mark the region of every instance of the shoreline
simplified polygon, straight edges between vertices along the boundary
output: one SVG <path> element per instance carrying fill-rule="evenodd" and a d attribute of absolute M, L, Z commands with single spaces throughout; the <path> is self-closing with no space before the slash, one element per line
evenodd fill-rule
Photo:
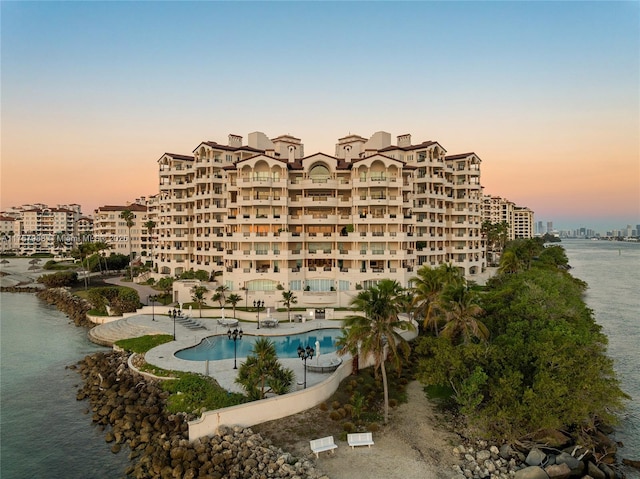
<path fill-rule="evenodd" d="M 58 309 L 62 311 L 69 316 L 69 312 L 66 310 L 61 308 L 59 303 L 54 302 L 54 303 Z M 72 310 L 74 305 L 77 306 L 76 301 L 72 301 L 70 300 Z M 385 445 L 382 441 L 378 443 L 379 447 L 378 449 L 380 449 Z M 74 322 L 76 322 L 76 325 L 81 325 L 92 326 L 92 324 L 78 324 L 74 319 Z M 339 476 L 332 476 L 332 479 L 341 479 L 341 477 Z M 355 476 L 343 476 L 343 477 L 351 479 L 353 477 L 357 477 Z M 64 290 L 63 289 L 68 296 L 72 296 L 68 291 Z M 369 466 L 371 461 L 367 461 L 365 465 Z M 336 463 L 326 463 L 330 465 L 334 464 L 336 464 L 339 462 L 334 462 Z M 394 469 L 394 471 L 397 471 L 399 466 Z M 412 446 L 408 449 L 413 450 Z M 403 477 L 408 477 L 410 476 L 403 475 Z M 33 292 L 31 291 L 22 291 L 25 292 Z M 420 476 L 423 477 L 430 477 L 428 476 Z M 433 476 L 436 477 L 442 477 L 440 476 Z M 379 454 L 379 451 L 377 451 L 377 454 Z M 148 477 L 152 477 L 154 476 L 150 476 Z M 64 301 L 60 301 L 63 302 L 64 304 Z M 76 300 L 78 299 L 77 297 Z M 579 477 L 581 476 L 576 476 Z"/>

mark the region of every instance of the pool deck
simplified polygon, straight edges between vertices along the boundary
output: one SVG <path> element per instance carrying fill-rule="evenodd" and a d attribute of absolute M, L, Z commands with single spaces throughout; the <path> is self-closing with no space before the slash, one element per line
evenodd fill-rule
<path fill-rule="evenodd" d="M 207 317 L 199 318 L 196 311 L 191 319 L 203 325 L 205 329 L 190 329 L 176 320 L 175 327 L 176 341 L 169 342 L 152 349 L 145 354 L 146 361 L 163 369 L 196 372 L 214 377 L 222 388 L 234 392 L 244 392 L 235 382 L 238 370 L 233 368 L 234 359 L 210 361 L 193 361 L 176 358 L 175 352 L 198 344 L 206 337 L 217 335 L 226 335 L 229 328 L 218 324 L 218 318 Z M 163 309 L 156 307 L 154 316 L 146 313 L 151 307 L 145 307 L 142 314 L 137 314 L 95 327 L 93 333 L 107 337 L 110 331 L 124 336 L 137 337 L 146 334 L 174 334 L 174 320 L 164 313 Z M 326 320 L 315 319 L 304 322 L 289 322 L 280 320 L 277 327 L 271 328 L 261 327 L 258 331 L 256 322 L 240 321 L 239 326 L 245 335 L 274 336 L 296 334 L 318 329 L 339 328 L 343 323 L 338 320 Z M 296 378 L 294 388 L 300 388 L 304 380 L 304 362 L 298 358 L 280 358 L 280 362 L 286 367 L 293 370 Z M 307 387 L 325 381 L 331 373 L 306 372 Z M 324 354 L 306 361 L 308 365 L 321 365 L 329 362 L 338 356 L 335 352 Z M 237 357 L 237 367 L 244 361 L 245 357 Z"/>

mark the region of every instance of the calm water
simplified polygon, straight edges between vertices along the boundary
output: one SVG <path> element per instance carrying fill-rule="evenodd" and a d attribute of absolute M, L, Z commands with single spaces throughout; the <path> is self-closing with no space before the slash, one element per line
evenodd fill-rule
<path fill-rule="evenodd" d="M 628 408 L 615 435 L 616 440 L 623 442 L 624 446 L 620 451 L 620 456 L 636 460 L 640 459 L 640 259 L 640 244 L 602 241 L 574 240 L 563 240 L 562 245 L 565 249 L 572 267 L 571 274 L 589 284 L 586 297 L 587 304 L 593 310 L 597 323 L 601 325 L 609 340 L 608 355 L 614 359 L 617 373 L 624 391 L 633 397 L 628 404 Z M 627 477 L 640 478 L 638 471 L 626 469 Z"/>
<path fill-rule="evenodd" d="M 104 433 L 92 425 L 90 414 L 84 414 L 89 406 L 88 401 L 76 401 L 76 385 L 81 383 L 80 373 L 64 367 L 74 364 L 88 354 L 104 349 L 90 343 L 86 337 L 86 329 L 75 327 L 62 313 L 40 301 L 33 294 L 0 293 L 0 455 L 0 475 L 1 479 L 53 478 L 78 479 L 123 477 L 128 462 L 127 453 L 112 454 L 104 438 Z"/>
<path fill-rule="evenodd" d="M 305 348 L 309 346 L 317 350 L 316 343 L 318 341 L 320 354 L 330 353 L 336 351 L 336 339 L 341 335 L 341 329 L 330 329 L 316 330 L 300 334 L 284 336 L 271 336 L 270 339 L 274 342 L 278 358 L 298 358 L 297 348 L 301 346 Z M 201 361 L 210 360 L 234 359 L 234 344 L 226 335 L 206 338 L 196 346 L 177 352 L 176 357 L 187 360 Z M 237 358 L 245 358 L 251 353 L 257 337 L 244 335 L 242 340 L 236 340 Z"/>
<path fill-rule="evenodd" d="M 65 315 L 41 302 L 34 295 L 1 293 L 0 298 L 0 478 L 5 479 L 41 478 L 90 479 L 112 479 L 122 477 L 128 462 L 126 453 L 112 454 L 102 432 L 91 423 L 91 416 L 85 414 L 89 403 L 75 401 L 76 386 L 81 380 L 79 373 L 64 368 L 93 352 L 105 349 L 94 345 L 86 339 L 86 330 L 69 323 Z M 625 444 L 620 456 L 634 459 L 640 459 L 640 355 L 638 346 L 640 341 L 640 244 L 612 243 L 600 241 L 565 240 L 562 244 L 566 250 L 575 276 L 590 284 L 586 300 L 609 338 L 609 355 L 613 358 L 623 389 L 633 397 L 615 438 Z M 626 470 L 627 477 L 639 478 L 637 471 Z M 314 347 L 315 339 L 309 338 L 307 343 Z M 232 341 L 226 340 L 227 347 L 233 348 Z M 321 344 L 321 352 L 329 350 Z"/>

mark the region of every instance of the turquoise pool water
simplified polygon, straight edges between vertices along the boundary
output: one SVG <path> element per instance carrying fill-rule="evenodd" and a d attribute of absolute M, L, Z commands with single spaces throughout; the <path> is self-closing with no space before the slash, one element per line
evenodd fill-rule
<path fill-rule="evenodd" d="M 298 358 L 297 350 L 298 346 L 310 346 L 316 350 L 316 341 L 319 341 L 320 355 L 336 352 L 336 340 L 341 334 L 341 329 L 337 328 L 315 330 L 304 333 L 282 336 L 268 336 L 275 343 L 276 351 L 279 358 Z M 225 335 L 208 337 L 196 346 L 179 351 L 174 354 L 177 358 L 194 361 L 234 359 L 234 342 Z M 244 335 L 241 340 L 237 340 L 237 358 L 245 358 L 250 354 L 256 339 L 262 336 Z"/>

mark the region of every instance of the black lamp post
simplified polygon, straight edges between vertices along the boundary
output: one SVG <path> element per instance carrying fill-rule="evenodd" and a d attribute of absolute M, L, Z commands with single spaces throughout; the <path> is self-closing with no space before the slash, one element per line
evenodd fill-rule
<path fill-rule="evenodd" d="M 264 305 L 264 301 L 257 300 L 256 302 L 254 299 L 253 305 L 254 303 L 254 308 L 257 308 L 258 315 L 257 316 L 258 324 L 257 329 L 260 329 L 260 311 L 261 309 Z"/>
<path fill-rule="evenodd" d="M 300 344 L 297 349 L 298 356 L 304 361 L 304 387 L 306 390 L 307 382 L 307 371 L 306 367 L 307 359 L 313 358 L 315 350 L 308 345 L 304 349 Z"/>
<path fill-rule="evenodd" d="M 236 359 L 237 357 L 237 344 L 236 342 L 239 338 L 241 341 L 243 333 L 242 329 L 238 330 L 236 327 L 232 332 L 230 328 L 227 334 L 229 340 L 233 340 L 234 344 L 234 369 L 237 369 Z"/>
<path fill-rule="evenodd" d="M 155 321 L 155 316 L 154 303 L 158 300 L 158 296 L 156 295 L 149 295 L 148 300 L 148 302 L 150 302 L 152 306 L 152 321 Z"/>
<path fill-rule="evenodd" d="M 173 339 L 175 342 L 176 338 L 176 322 L 177 312 L 175 308 L 174 307 L 173 311 L 170 311 L 170 316 L 172 313 L 173 319 Z"/>

